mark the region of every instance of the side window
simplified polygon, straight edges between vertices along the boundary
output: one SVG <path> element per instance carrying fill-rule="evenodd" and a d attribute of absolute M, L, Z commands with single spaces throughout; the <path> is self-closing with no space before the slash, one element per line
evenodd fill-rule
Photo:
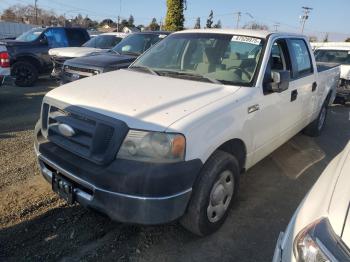
<path fill-rule="evenodd" d="M 293 74 L 293 78 L 297 78 L 309 75 L 309 74 L 313 73 L 313 68 L 310 54 L 307 46 L 304 40 L 300 39 L 291 39 L 290 42 L 290 48 L 293 55 L 293 62 L 294 67 Z"/>
<path fill-rule="evenodd" d="M 83 45 L 85 42 L 89 40 L 89 38 L 86 33 L 86 32 L 82 30 L 76 29 L 67 28 L 66 31 L 67 37 L 69 42 L 69 46 L 79 47 Z"/>
<path fill-rule="evenodd" d="M 285 40 L 281 39 L 278 39 L 280 40 L 275 41 L 272 47 L 272 49 L 269 64 L 271 66 L 271 70 L 273 71 L 280 70 L 291 70 L 291 65 L 288 50 L 288 48 Z"/>
<path fill-rule="evenodd" d="M 65 31 L 63 28 L 48 28 L 44 33 L 48 41 L 49 47 L 50 48 L 67 47 L 68 45 L 68 43 Z"/>

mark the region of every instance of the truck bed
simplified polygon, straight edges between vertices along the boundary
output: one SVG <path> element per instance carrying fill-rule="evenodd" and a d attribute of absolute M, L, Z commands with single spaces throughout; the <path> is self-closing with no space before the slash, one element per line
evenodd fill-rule
<path fill-rule="evenodd" d="M 316 65 L 317 65 L 317 69 L 319 73 L 325 71 L 336 67 L 340 65 L 336 63 L 317 62 Z"/>

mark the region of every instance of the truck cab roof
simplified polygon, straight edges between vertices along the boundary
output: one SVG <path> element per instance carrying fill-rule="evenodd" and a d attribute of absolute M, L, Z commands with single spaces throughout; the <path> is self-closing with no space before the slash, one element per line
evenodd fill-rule
<path fill-rule="evenodd" d="M 304 35 L 286 32 L 277 32 L 265 30 L 244 29 L 190 29 L 188 30 L 179 31 L 172 34 L 194 33 L 206 33 L 221 34 L 225 34 L 240 35 L 253 37 L 266 39 L 267 38 L 272 35 L 277 36 L 284 36 L 284 37 L 288 36 L 305 37 Z"/>

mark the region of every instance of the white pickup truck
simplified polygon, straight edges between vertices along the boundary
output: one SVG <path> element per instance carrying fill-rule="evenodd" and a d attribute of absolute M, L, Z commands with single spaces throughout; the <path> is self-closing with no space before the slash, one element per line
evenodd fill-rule
<path fill-rule="evenodd" d="M 43 100 L 41 118 L 35 129 L 35 148 L 42 174 L 52 186 L 53 190 L 70 203 L 76 201 L 85 206 L 104 212 L 112 219 L 123 222 L 141 224 L 159 224 L 179 219 L 183 226 L 197 235 L 207 235 L 218 229 L 224 221 L 237 193 L 241 174 L 302 130 L 307 134 L 313 136 L 319 135 L 324 126 L 328 104 L 332 103 L 340 74 L 339 67 L 329 68 L 324 65 L 319 70 L 307 40 L 304 36 L 285 33 L 245 30 L 191 30 L 174 33 L 142 55 L 129 69 L 112 72 L 64 85 L 48 93 Z"/>

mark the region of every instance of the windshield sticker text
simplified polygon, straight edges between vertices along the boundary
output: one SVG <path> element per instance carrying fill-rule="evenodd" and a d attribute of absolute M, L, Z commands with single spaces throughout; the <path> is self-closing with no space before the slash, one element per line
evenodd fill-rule
<path fill-rule="evenodd" d="M 256 45 L 260 45 L 261 41 L 261 39 L 255 38 L 253 37 L 241 36 L 236 35 L 232 37 L 231 41 L 237 42 L 241 42 L 248 43 Z"/>

